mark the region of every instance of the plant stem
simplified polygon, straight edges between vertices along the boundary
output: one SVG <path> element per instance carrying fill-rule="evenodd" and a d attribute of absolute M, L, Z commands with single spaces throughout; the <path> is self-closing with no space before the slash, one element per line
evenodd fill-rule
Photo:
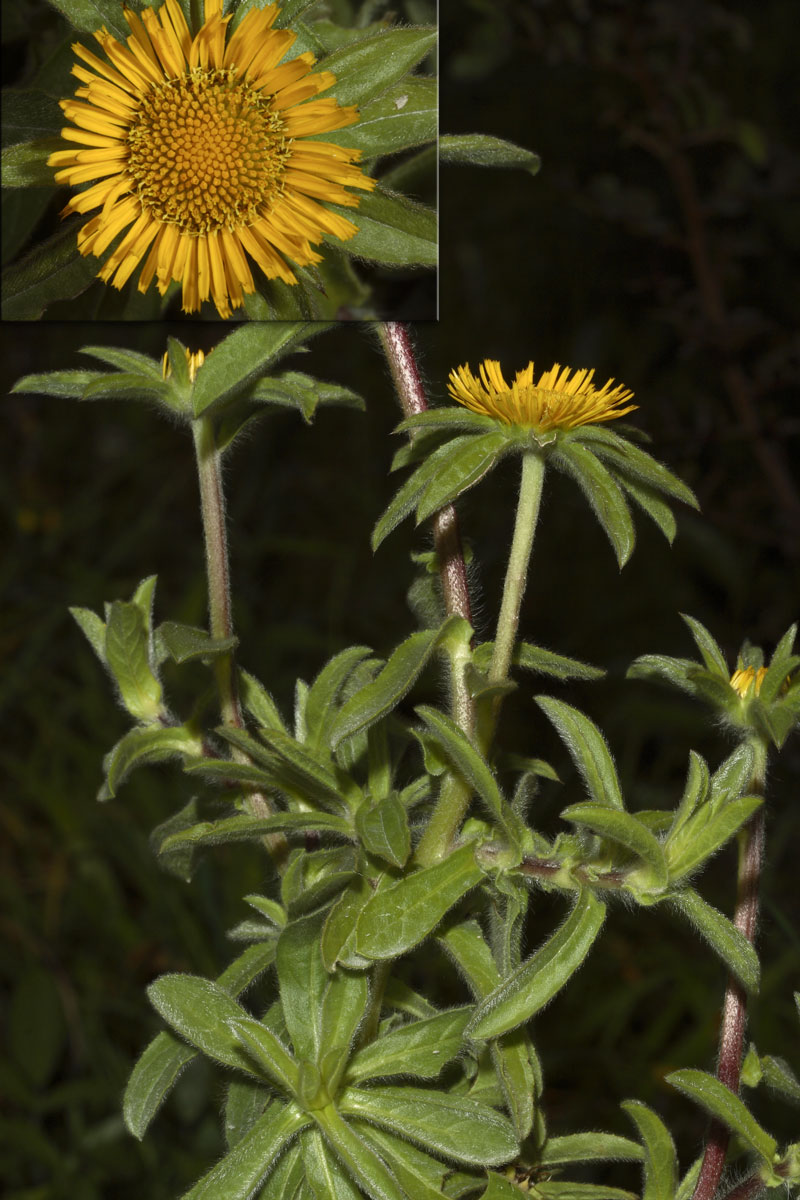
<path fill-rule="evenodd" d="M 765 828 L 763 806 L 750 820 L 738 838 L 739 856 L 738 860 L 737 899 L 734 917 L 735 925 L 751 944 L 755 941 L 759 904 L 759 884 L 764 852 Z M 717 1076 L 734 1094 L 738 1094 L 747 1014 L 747 994 L 736 979 L 730 975 L 724 998 L 720 1035 Z M 700 1174 L 692 1200 L 714 1200 L 724 1168 L 731 1132 L 719 1121 L 712 1119 Z M 766 746 L 762 738 L 752 737 L 751 744 L 756 758 L 750 785 L 751 794 L 762 794 L 765 784 Z"/>
<path fill-rule="evenodd" d="M 448 615 L 458 614 L 471 624 L 472 618 L 466 570 L 455 508 L 450 503 L 434 515 L 432 523 L 435 547 L 445 608 Z M 415 853 L 415 859 L 421 865 L 429 865 L 448 854 L 469 805 L 471 793 L 462 780 L 449 773 L 445 778 L 432 816 Z M 378 324 L 379 336 L 404 415 L 407 417 L 429 409 L 407 325 L 395 322 Z M 476 720 L 475 704 L 467 684 L 465 672 L 470 656 L 463 646 L 450 651 L 450 679 L 451 715 L 469 737 L 473 736 Z"/>
<path fill-rule="evenodd" d="M 210 419 L 201 417 L 192 424 L 198 475 L 205 546 L 209 609 L 210 634 L 213 639 L 225 639 L 233 636 L 224 495 L 221 470 L 221 453 L 216 444 L 213 425 Z M 214 657 L 214 669 L 223 723 L 240 728 L 244 726 L 236 684 L 233 651 Z M 258 791 L 247 792 L 244 805 L 252 816 L 266 817 L 272 814 L 273 808 L 266 796 Z M 263 840 L 277 866 L 285 857 L 289 847 L 283 834 L 268 834 Z M 236 747 L 232 747 L 232 756 L 236 761 L 249 762 L 248 756 Z"/>

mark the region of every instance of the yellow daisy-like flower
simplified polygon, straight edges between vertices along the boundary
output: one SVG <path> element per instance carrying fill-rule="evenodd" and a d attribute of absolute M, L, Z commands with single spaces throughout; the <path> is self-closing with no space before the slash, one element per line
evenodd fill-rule
<path fill-rule="evenodd" d="M 744 698 L 750 694 L 758 695 L 764 678 L 767 672 L 767 668 L 763 667 L 756 669 L 752 667 L 736 669 L 731 677 L 730 684 L 740 697 Z"/>
<path fill-rule="evenodd" d="M 450 372 L 448 392 L 458 402 L 474 412 L 490 416 L 504 423 L 526 426 L 540 432 L 571 429 L 583 425 L 614 420 L 639 407 L 626 402 L 633 398 L 633 393 L 621 385 L 612 388 L 613 379 L 598 390 L 593 384 L 594 370 L 581 369 L 573 373 L 571 368 L 557 364 L 542 374 L 537 384 L 533 382 L 534 365 L 531 361 L 526 368 L 518 372 L 512 385 L 507 383 L 496 360 L 485 360 L 480 366 L 478 379 L 466 364 Z"/>
<path fill-rule="evenodd" d="M 177 0 L 168 0 L 157 10 L 123 11 L 132 32 L 123 45 L 104 28 L 94 34 L 109 63 L 75 43 L 73 50 L 86 65 L 72 67 L 83 86 L 60 104 L 71 124 L 60 135 L 76 147 L 56 152 L 48 159 L 58 183 L 92 185 L 72 198 L 61 215 L 99 211 L 78 231 L 79 252 L 101 256 L 119 234 L 127 231 L 98 274 L 120 289 L 144 258 L 137 288 L 144 293 L 155 278 L 162 296 L 172 279 L 182 283 L 184 312 L 194 312 L 210 297 L 224 319 L 255 289 L 247 256 L 269 277 L 296 283 L 290 262 L 302 267 L 322 260 L 314 248 L 327 233 L 346 241 L 357 232 L 357 225 L 324 207 L 326 203 L 355 207 L 359 199 L 345 188 L 373 189 L 375 183 L 356 165 L 361 152 L 311 138 L 357 122 L 357 108 L 340 106 L 335 98 L 313 99 L 336 81 L 330 71 L 312 72 L 315 59 L 309 52 L 283 62 L 297 35 L 289 30 L 272 28 L 279 11 L 275 4 L 249 10 L 229 37 L 221 0 L 205 0 L 203 25 L 193 37 Z"/>

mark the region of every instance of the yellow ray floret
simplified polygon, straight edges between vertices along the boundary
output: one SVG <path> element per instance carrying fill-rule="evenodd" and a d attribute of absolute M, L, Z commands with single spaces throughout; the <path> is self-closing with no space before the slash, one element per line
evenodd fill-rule
<path fill-rule="evenodd" d="M 321 261 L 316 248 L 326 234 L 346 241 L 359 226 L 327 208 L 328 204 L 356 207 L 360 198 L 346 189 L 372 190 L 374 183 L 359 167 L 360 152 L 325 141 L 302 141 L 356 123 L 357 109 L 317 95 L 336 83 L 330 71 L 313 72 L 314 57 L 306 52 L 284 62 L 296 34 L 274 28 L 278 5 L 249 9 L 232 34 L 220 0 L 205 0 L 203 25 L 193 36 L 177 0 L 166 0 L 158 10 L 123 11 L 132 32 L 123 45 L 104 28 L 94 34 L 108 62 L 77 44 L 73 48 L 83 63 L 72 70 L 83 86 L 60 105 L 71 124 L 61 132 L 69 147 L 50 156 L 57 183 L 92 186 L 75 194 L 61 214 L 96 212 L 78 232 L 80 253 L 101 256 L 118 236 L 122 237 L 99 271 L 100 278 L 120 288 L 141 264 L 138 288 L 144 293 L 154 279 L 162 296 L 172 281 L 181 283 L 184 311 L 193 312 L 210 298 L 224 319 L 255 289 L 249 258 L 269 277 L 296 284 L 294 269 Z"/>
<path fill-rule="evenodd" d="M 583 425 L 614 420 L 634 410 L 638 406 L 626 403 L 634 396 L 630 390 L 609 380 L 600 390 L 593 385 L 594 370 L 581 369 L 573 372 L 571 368 L 556 364 L 542 375 L 537 383 L 533 382 L 534 366 L 533 361 L 517 374 L 512 384 L 506 383 L 498 361 L 486 360 L 479 366 L 479 377 L 475 376 L 466 364 L 450 372 L 448 392 L 458 402 L 474 412 L 492 417 L 505 424 L 529 427 L 539 432 L 570 429 Z"/>

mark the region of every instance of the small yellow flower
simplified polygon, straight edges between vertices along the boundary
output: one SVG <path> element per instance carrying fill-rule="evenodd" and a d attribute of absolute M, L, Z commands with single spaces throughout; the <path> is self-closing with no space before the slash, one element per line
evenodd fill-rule
<path fill-rule="evenodd" d="M 614 420 L 639 407 L 628 403 L 634 394 L 620 384 L 612 388 L 613 379 L 598 390 L 593 384 L 594 370 L 576 370 L 556 364 L 542 375 L 536 384 L 533 380 L 534 365 L 531 361 L 524 370 L 518 372 L 512 384 L 507 383 L 496 360 L 485 360 L 479 367 L 478 379 L 466 364 L 450 372 L 448 391 L 455 400 L 474 412 L 490 416 L 504 423 L 529 427 L 539 432 L 570 429 L 583 425 Z"/>
<path fill-rule="evenodd" d="M 744 698 L 751 694 L 758 695 L 764 678 L 767 672 L 767 668 L 762 666 L 756 670 L 754 667 L 740 668 L 735 670 L 730 680 L 730 684 L 740 697 Z"/>
<path fill-rule="evenodd" d="M 99 210 L 77 233 L 80 253 L 100 256 L 123 234 L 98 276 L 120 289 L 144 258 L 137 289 L 145 293 L 154 278 L 162 296 L 172 280 L 182 283 L 183 310 L 194 313 L 210 297 L 224 319 L 255 289 L 248 257 L 270 278 L 297 283 L 290 262 L 303 267 L 322 260 L 314 248 L 327 233 L 346 241 L 359 227 L 324 205 L 356 206 L 359 200 L 345 188 L 372 189 L 375 185 L 356 164 L 361 152 L 315 138 L 358 121 L 357 108 L 340 106 L 335 98 L 314 99 L 336 82 L 331 71 L 312 72 L 315 59 L 309 52 L 285 59 L 297 36 L 289 30 L 272 28 L 279 11 L 277 4 L 250 8 L 229 37 L 230 15 L 222 17 L 222 0 L 204 0 L 204 22 L 193 37 L 177 0 L 166 0 L 159 9 L 122 10 L 132 32 L 123 45 L 104 28 L 94 34 L 108 63 L 77 43 L 72 47 L 84 64 L 71 69 L 83 85 L 72 99 L 59 102 L 71 124 L 60 132 L 71 147 L 50 155 L 57 183 L 92 186 L 73 195 L 61 215 Z"/>
<path fill-rule="evenodd" d="M 199 369 L 203 364 L 205 360 L 205 353 L 201 350 L 193 353 L 186 349 L 185 352 L 186 360 L 188 365 L 190 382 L 194 383 Z M 162 358 L 162 374 L 164 379 L 170 378 L 172 372 L 168 352 L 165 352 Z"/>

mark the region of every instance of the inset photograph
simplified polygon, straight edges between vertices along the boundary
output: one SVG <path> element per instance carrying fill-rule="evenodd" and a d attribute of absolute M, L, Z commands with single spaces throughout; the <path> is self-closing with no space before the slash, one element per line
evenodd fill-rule
<path fill-rule="evenodd" d="M 346 320 L 437 319 L 437 153 L 436 8 L 432 0 L 400 0 L 390 8 L 372 0 L 286 0 L 282 4 L 239 0 L 92 1 L 24 0 L 7 15 L 5 54 L 18 68 L 3 97 L 3 258 L 2 315 L 5 320 Z"/>

